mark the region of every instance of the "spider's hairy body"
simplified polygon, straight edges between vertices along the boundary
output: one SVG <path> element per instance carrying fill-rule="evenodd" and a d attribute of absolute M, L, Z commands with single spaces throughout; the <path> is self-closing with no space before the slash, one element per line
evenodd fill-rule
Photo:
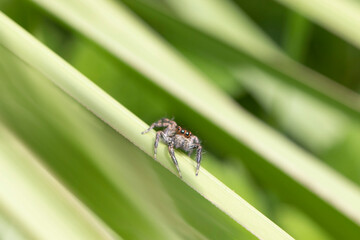
<path fill-rule="evenodd" d="M 201 161 L 202 147 L 198 138 L 189 131 L 184 129 L 178 125 L 175 121 L 165 118 L 163 118 L 152 124 L 146 131 L 142 132 L 143 135 L 148 132 L 152 129 L 156 127 L 157 128 L 161 127 L 165 129 L 156 132 L 156 137 L 154 147 L 154 157 L 156 161 L 157 149 L 160 138 L 168 145 L 168 149 L 171 157 L 179 173 L 179 176 L 182 177 L 174 152 L 174 148 L 183 150 L 188 153 L 189 157 L 191 155 L 192 151 L 196 149 L 196 158 L 197 164 L 196 175 L 198 175 L 199 170 Z"/>

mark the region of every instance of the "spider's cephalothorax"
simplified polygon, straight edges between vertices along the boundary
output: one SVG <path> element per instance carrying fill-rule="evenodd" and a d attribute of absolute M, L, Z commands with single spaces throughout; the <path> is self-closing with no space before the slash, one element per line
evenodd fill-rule
<path fill-rule="evenodd" d="M 202 147 L 198 138 L 189 131 L 181 128 L 175 121 L 167 119 L 168 118 L 163 118 L 152 124 L 146 131 L 142 132 L 143 135 L 148 132 L 152 129 L 156 127 L 161 127 L 166 128 L 161 131 L 157 131 L 156 136 L 154 147 L 154 157 L 156 161 L 157 148 L 160 138 L 161 137 L 168 146 L 169 153 L 179 173 L 179 176 L 182 177 L 174 152 L 174 148 L 178 148 L 182 149 L 187 152 L 190 157 L 193 150 L 196 149 L 196 159 L 197 163 L 196 174 L 197 176 L 199 171 L 201 161 Z"/>

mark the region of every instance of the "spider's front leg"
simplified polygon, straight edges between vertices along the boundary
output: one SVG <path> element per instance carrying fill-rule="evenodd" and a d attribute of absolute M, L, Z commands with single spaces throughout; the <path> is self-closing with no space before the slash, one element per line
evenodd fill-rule
<path fill-rule="evenodd" d="M 180 177 L 181 179 L 182 177 L 179 166 L 177 160 L 175 156 L 174 149 L 174 143 L 170 143 L 168 147 L 169 152 L 172 159 L 176 167 Z"/>
<path fill-rule="evenodd" d="M 154 157 L 155 161 L 157 157 L 157 152 L 158 144 L 160 140 L 160 136 L 163 136 L 164 132 L 163 134 L 163 131 L 159 131 L 156 133 L 156 137 L 154 145 Z"/>
<path fill-rule="evenodd" d="M 196 176 L 198 175 L 200 167 L 202 152 L 202 147 L 203 146 L 199 145 L 197 147 L 196 157 L 197 165 L 196 172 Z"/>

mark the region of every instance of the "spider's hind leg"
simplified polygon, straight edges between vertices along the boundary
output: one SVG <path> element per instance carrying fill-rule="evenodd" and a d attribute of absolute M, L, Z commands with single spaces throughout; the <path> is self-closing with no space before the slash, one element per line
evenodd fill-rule
<path fill-rule="evenodd" d="M 142 132 L 141 133 L 141 134 L 145 134 L 149 132 L 149 131 L 155 127 L 161 127 L 157 125 L 159 125 L 157 121 L 156 123 L 151 124 L 151 126 L 146 130 Z"/>
<path fill-rule="evenodd" d="M 162 118 L 164 119 L 161 119 L 156 122 L 152 123 L 150 127 L 146 130 L 141 133 L 142 134 L 148 133 L 150 130 L 156 127 L 167 127 L 172 124 L 173 124 L 177 125 L 176 124 L 175 122 L 170 120 L 166 118 Z"/>

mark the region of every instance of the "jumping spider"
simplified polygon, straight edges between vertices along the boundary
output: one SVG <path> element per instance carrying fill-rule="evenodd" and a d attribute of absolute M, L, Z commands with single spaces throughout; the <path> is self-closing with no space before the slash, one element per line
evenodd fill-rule
<path fill-rule="evenodd" d="M 178 149 L 179 148 L 183 150 L 188 153 L 189 157 L 192 153 L 195 148 L 196 150 L 196 162 L 197 160 L 196 177 L 199 171 L 201 161 L 202 147 L 198 138 L 189 131 L 181 128 L 175 121 L 165 118 L 163 118 L 152 124 L 147 130 L 142 132 L 143 135 L 151 130 L 151 129 L 161 127 L 166 128 L 161 131 L 157 131 L 156 136 L 154 147 L 154 158 L 156 161 L 157 150 L 158 144 L 161 137 L 166 144 L 168 145 L 168 149 L 171 157 L 178 171 L 180 178 L 182 177 L 174 151 L 174 148 Z"/>

